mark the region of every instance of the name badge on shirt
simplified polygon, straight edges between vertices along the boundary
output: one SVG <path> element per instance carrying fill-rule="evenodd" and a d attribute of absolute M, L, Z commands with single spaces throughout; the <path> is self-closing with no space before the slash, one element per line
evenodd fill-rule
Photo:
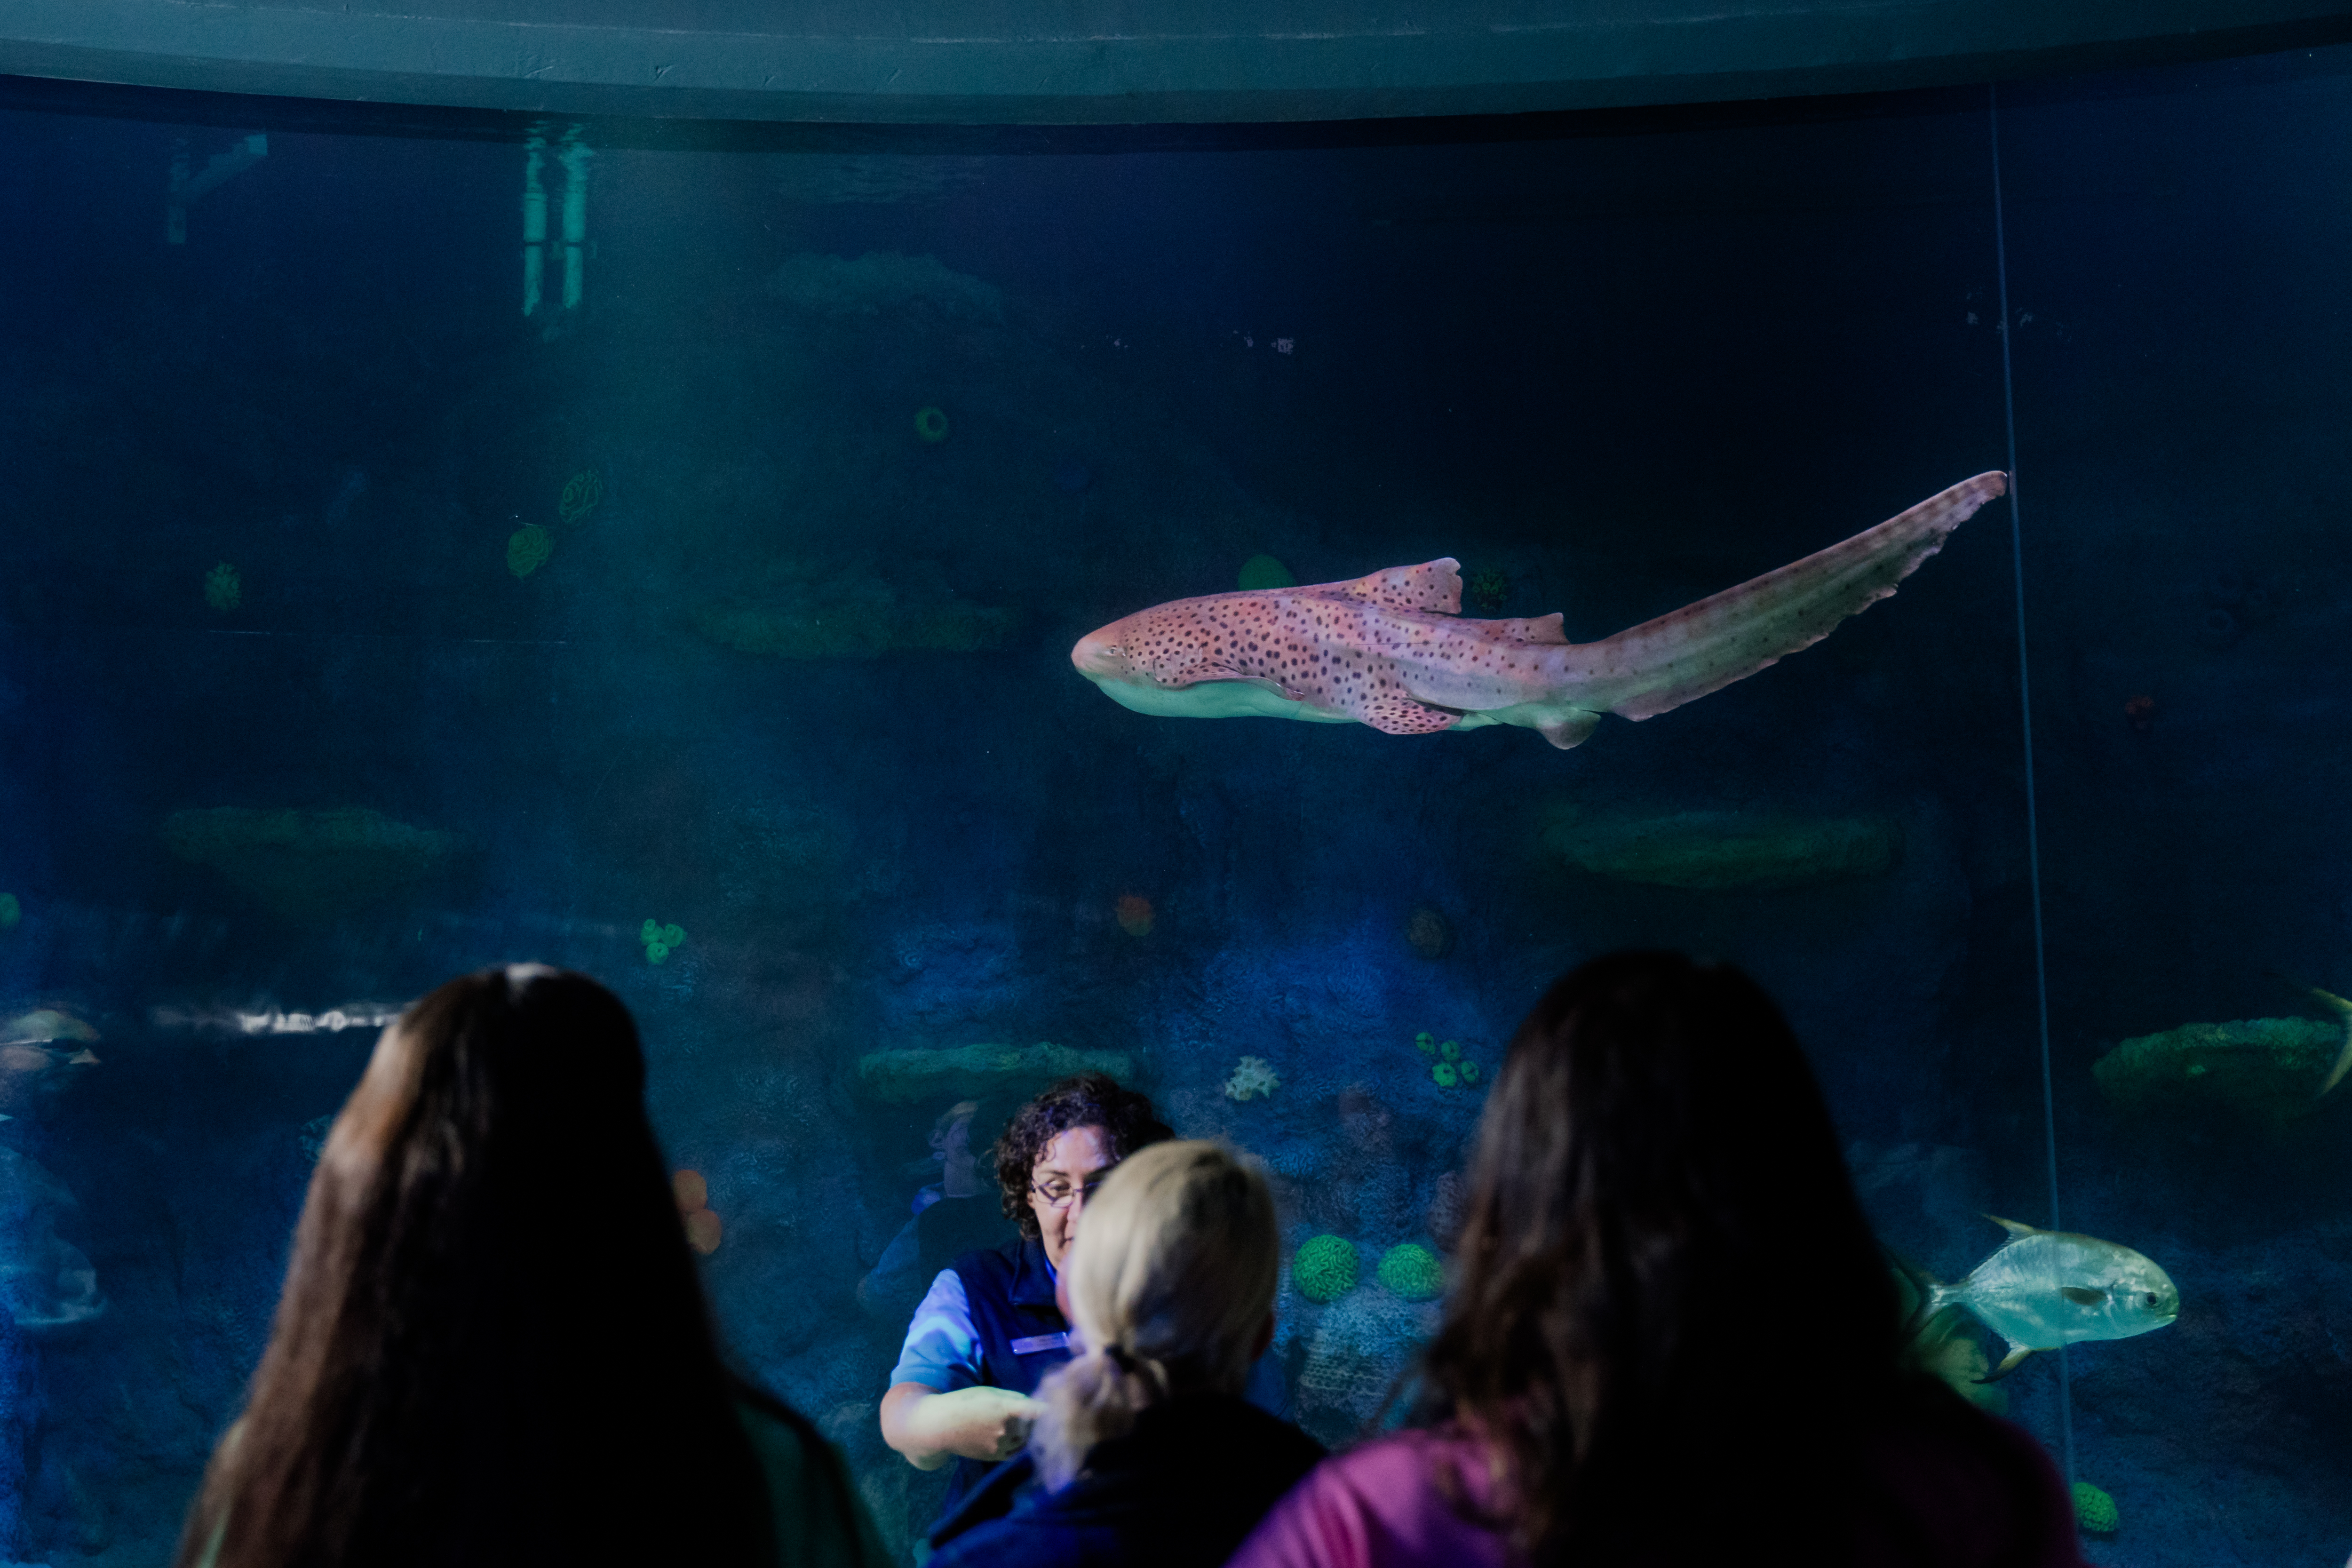
<path fill-rule="evenodd" d="M 1066 1331 L 1022 1338 L 1012 1340 L 1010 1348 L 1015 1355 L 1025 1355 L 1044 1352 L 1067 1349 L 1070 1335 Z"/>

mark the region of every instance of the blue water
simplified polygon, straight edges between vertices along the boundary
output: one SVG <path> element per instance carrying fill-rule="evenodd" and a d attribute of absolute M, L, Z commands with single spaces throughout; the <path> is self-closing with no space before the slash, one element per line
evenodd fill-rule
<path fill-rule="evenodd" d="M 1119 1054 L 1182 1132 L 1240 1141 L 1277 1173 L 1287 1241 L 1345 1237 L 1368 1283 L 1328 1306 L 1286 1292 L 1278 1348 L 1307 1425 L 1337 1439 L 1373 1412 L 1422 1321 L 1370 1280 L 1386 1247 L 1436 1241 L 1481 1089 L 1433 1081 L 1421 1030 L 1486 1065 L 1550 975 L 1610 947 L 1661 942 L 1736 959 L 1781 996 L 1813 1055 L 1889 1245 L 1955 1278 L 2000 1240 L 1984 1211 L 2035 1222 L 2062 1220 L 2158 1258 L 2185 1302 L 2172 1328 L 2030 1362 L 2001 1386 L 2010 1413 L 2062 1451 L 2122 1516 L 2093 1560 L 2138 1565 L 2336 1562 L 2352 1544 L 2352 1089 L 2274 1123 L 2191 1088 L 2168 1110 L 2111 1103 L 2090 1069 L 2118 1041 L 2195 1022 L 2318 1015 L 2294 984 L 2352 993 L 2352 725 L 2351 426 L 2352 54 L 2005 88 L 2000 113 L 2021 555 L 1996 503 L 1883 605 L 1757 678 L 1564 753 L 1521 730 L 1402 739 L 1352 726 L 1147 719 L 1113 705 L 1068 667 L 1077 636 L 1150 603 L 1226 589 L 1259 553 L 1311 583 L 1454 554 L 1508 616 L 1562 611 L 1572 637 L 1599 637 L 1825 546 L 1973 473 L 2009 466 L 1985 94 L 1306 142 L 1278 134 L 663 152 L 624 126 L 596 148 L 581 306 L 522 312 L 522 138 L 205 123 L 194 100 L 110 98 L 0 110 L 0 884 L 23 912 L 0 936 L 0 1017 L 61 1008 L 96 1028 L 98 1063 L 11 1068 L 6 1262 L 87 1259 L 106 1310 L 65 1325 L 0 1320 L 0 1558 L 155 1564 L 262 1342 L 313 1147 L 373 1035 L 320 1016 L 396 1005 L 463 968 L 528 957 L 584 967 L 619 988 L 646 1029 L 658 1128 L 726 1226 L 706 1273 L 738 1360 L 827 1426 L 896 1540 L 924 1521 L 937 1485 L 881 1447 L 873 1413 L 903 1326 L 903 1230 L 948 1104 L 977 1093 L 980 1145 L 1035 1081 L 1011 1074 L 901 1101 L 877 1096 L 861 1057 L 982 1044 Z M 1874 870 L 1794 886 L 1664 887 L 1570 864 L 1559 824 L 1652 824 L 1701 812 L 1713 823 L 1864 820 L 1897 848 Z M 189 210 L 185 245 L 165 245 L 162 194 L 176 138 L 202 161 L 261 128 L 268 155 Z M 2044 1106 L 2017 614 L 2021 559 L 2049 999 Z M 1220 1091 L 1244 1055 L 1281 1079 L 1248 1102 Z M 688 933 L 658 965 L 639 938 L 648 918 Z M 553 543 L 527 576 L 509 565 L 527 525 Z M 601 499 L 566 519 L 566 482 L 593 471 Z"/>

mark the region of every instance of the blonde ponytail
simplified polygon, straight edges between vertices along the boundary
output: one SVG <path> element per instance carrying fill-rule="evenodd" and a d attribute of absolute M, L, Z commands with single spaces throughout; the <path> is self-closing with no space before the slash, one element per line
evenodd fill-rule
<path fill-rule="evenodd" d="M 1130 1433 L 1141 1411 L 1165 1399 L 1193 1393 L 1240 1394 L 1278 1281 L 1278 1242 L 1273 1201 L 1263 1177 L 1234 1152 L 1206 1142 L 1171 1142 L 1150 1146 L 1124 1161 L 1086 1205 L 1079 1238 L 1066 1260 L 1069 1303 L 1081 1353 L 1046 1378 L 1036 1395 L 1044 1406 L 1030 1440 L 1047 1486 L 1059 1489 L 1078 1474 L 1095 1445 Z"/>

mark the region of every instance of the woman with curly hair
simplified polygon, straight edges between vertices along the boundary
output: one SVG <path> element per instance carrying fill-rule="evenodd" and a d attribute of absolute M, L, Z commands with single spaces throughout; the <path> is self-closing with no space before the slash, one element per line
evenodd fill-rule
<path fill-rule="evenodd" d="M 878 1415 L 885 1441 L 920 1469 L 955 1464 L 943 1511 L 952 1512 L 992 1465 L 1022 1450 L 1038 1407 L 1031 1396 L 1045 1374 L 1069 1359 L 1067 1323 L 1055 1301 L 1055 1279 L 1095 1188 L 1114 1166 L 1139 1150 L 1173 1136 L 1147 1097 L 1097 1071 L 1064 1078 L 1020 1109 L 995 1144 L 995 1165 L 1003 1214 L 1019 1226 L 1020 1237 L 1008 1244 L 965 1252 L 938 1274 L 914 1315 Z"/>
<path fill-rule="evenodd" d="M 1825 1103 L 1798 1043 L 1769 997 L 1738 971 L 1668 953 L 1631 952 L 1592 961 L 1553 985 L 1518 1029 L 1481 1122 L 1454 1279 L 1439 1333 L 1423 1358 L 1421 1426 L 1326 1462 L 1280 1504 L 1234 1558 L 1236 1568 L 1498 1568 L 1505 1564 L 1621 1568 L 1801 1561 L 1811 1568 L 2080 1568 L 2071 1510 L 2053 1468 L 2029 1434 L 1981 1413 L 1908 1362 L 1895 1283 L 1853 1192 Z"/>
<path fill-rule="evenodd" d="M 644 1063 L 635 1026 L 616 997 L 586 976 L 519 964 L 456 979 L 415 1004 L 387 1029 L 329 1134 L 300 1217 L 275 1325 L 241 1416 L 218 1444 L 178 1549 L 183 1568 L 443 1568 L 664 1561 L 751 1568 L 883 1568 L 887 1556 L 839 1457 L 804 1418 L 726 1371 L 643 1100 Z"/>

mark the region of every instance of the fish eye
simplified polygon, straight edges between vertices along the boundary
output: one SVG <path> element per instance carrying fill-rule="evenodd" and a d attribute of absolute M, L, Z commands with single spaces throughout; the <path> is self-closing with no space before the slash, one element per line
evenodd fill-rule
<path fill-rule="evenodd" d="M 2151 1307 L 2157 1305 L 2158 1300 L 2158 1295 L 2151 1291 L 2145 1294 L 2146 1303 Z"/>

